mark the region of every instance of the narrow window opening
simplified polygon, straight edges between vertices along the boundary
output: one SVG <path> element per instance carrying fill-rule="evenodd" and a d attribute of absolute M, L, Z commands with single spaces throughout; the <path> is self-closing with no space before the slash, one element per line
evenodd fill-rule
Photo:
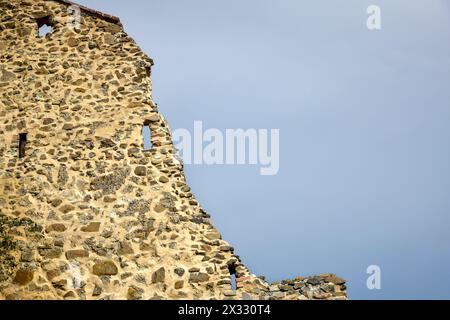
<path fill-rule="evenodd" d="M 151 134 L 151 132 L 150 127 L 148 123 L 144 123 L 143 129 L 142 130 L 142 134 L 143 140 L 144 150 L 148 150 L 152 149 Z"/>
<path fill-rule="evenodd" d="M 45 37 L 49 34 L 51 34 L 53 27 L 53 25 L 51 21 L 51 17 L 49 16 L 41 18 L 40 18 L 36 20 L 38 27 L 38 36 L 41 37 Z"/>
<path fill-rule="evenodd" d="M 23 133 L 19 134 L 19 158 L 21 158 L 25 157 L 26 146 L 27 140 L 27 133 Z"/>
<path fill-rule="evenodd" d="M 228 267 L 231 278 L 231 289 L 234 291 L 238 290 L 237 289 L 237 285 L 236 270 L 234 265 L 231 265 Z"/>
<path fill-rule="evenodd" d="M 146 67 L 146 78 L 145 80 L 146 84 L 147 98 L 150 102 L 152 100 L 152 96 L 151 91 L 152 91 L 151 84 L 151 69 L 150 67 Z"/>

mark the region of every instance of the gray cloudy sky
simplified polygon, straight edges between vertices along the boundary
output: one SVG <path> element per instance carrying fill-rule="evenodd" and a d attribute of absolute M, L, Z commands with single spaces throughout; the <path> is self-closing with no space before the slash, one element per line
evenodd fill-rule
<path fill-rule="evenodd" d="M 266 276 L 272 281 L 304 275 L 332 272 L 348 279 L 349 293 L 351 299 L 430 298 L 450 298 L 450 95 L 450 6 L 447 0 L 312 0 L 308 1 L 292 0 L 148 0 L 79 0 L 82 4 L 119 16 L 127 31 L 156 62 L 152 75 L 155 100 L 173 128 L 193 129 L 194 120 L 201 120 L 206 128 L 280 128 L 280 173 L 275 176 L 260 176 L 257 166 L 186 166 L 189 182 L 198 198 L 224 236 L 254 273 Z M 366 27 L 366 8 L 372 4 L 380 5 L 382 12 L 382 31 L 369 31 Z M 382 290 L 368 290 L 366 268 L 370 265 L 380 265 L 382 272 Z"/>

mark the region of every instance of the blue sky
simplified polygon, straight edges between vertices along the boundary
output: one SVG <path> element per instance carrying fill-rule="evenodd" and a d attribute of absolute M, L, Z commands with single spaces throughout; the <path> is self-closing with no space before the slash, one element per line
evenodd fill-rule
<path fill-rule="evenodd" d="M 120 17 L 126 30 L 156 62 L 152 74 L 154 98 L 173 129 L 180 128 L 193 129 L 193 122 L 200 119 L 206 128 L 275 128 L 280 129 L 280 170 L 277 176 L 260 176 L 257 166 L 186 166 L 186 174 L 194 192 L 225 238 L 234 246 L 246 265 L 256 274 L 265 276 L 272 281 L 298 276 L 332 272 L 348 279 L 350 299 L 450 299 L 450 293 L 450 99 L 450 5 L 444 0 L 343 0 L 339 1 L 257 0 L 170 0 L 129 1 L 80 0 L 79 3 Z M 366 8 L 374 3 L 382 9 L 382 30 L 370 32 L 366 27 Z M 366 268 L 370 265 L 380 265 L 382 273 L 382 290 L 368 290 Z"/>

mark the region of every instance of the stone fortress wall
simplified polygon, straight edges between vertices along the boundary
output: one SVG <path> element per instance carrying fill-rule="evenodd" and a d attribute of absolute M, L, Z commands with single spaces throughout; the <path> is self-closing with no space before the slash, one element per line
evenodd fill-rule
<path fill-rule="evenodd" d="M 296 279 L 270 284 L 250 272 L 212 224 L 210 217 L 202 208 L 187 185 L 182 164 L 176 156 L 168 124 L 152 100 L 150 75 L 153 62 L 124 31 L 119 19 L 81 6 L 81 29 L 72 28 L 70 22 L 73 17 L 68 13 L 70 1 L 54 0 L 0 0 L 0 299 L 346 299 L 345 281 L 331 274 Z M 144 151 L 142 131 L 146 124 L 151 129 L 152 148 Z M 38 27 L 44 23 L 52 24 L 52 32 L 44 37 L 38 36 Z"/>

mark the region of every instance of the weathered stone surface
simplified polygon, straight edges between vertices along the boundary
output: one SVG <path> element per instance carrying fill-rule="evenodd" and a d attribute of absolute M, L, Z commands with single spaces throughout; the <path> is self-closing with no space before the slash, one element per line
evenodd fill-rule
<path fill-rule="evenodd" d="M 63 279 L 59 280 L 56 280 L 52 282 L 53 287 L 55 287 L 57 289 L 61 290 L 65 290 L 68 282 L 67 279 Z"/>
<path fill-rule="evenodd" d="M 324 281 L 326 282 L 330 282 L 337 285 L 341 285 L 345 284 L 346 281 L 345 280 L 334 275 L 328 275 L 324 277 Z"/>
<path fill-rule="evenodd" d="M 16 79 L 16 75 L 14 73 L 7 70 L 0 66 L 0 82 L 8 82 L 12 81 Z"/>
<path fill-rule="evenodd" d="M 58 184 L 62 186 L 63 186 L 67 183 L 68 179 L 68 174 L 67 167 L 63 165 L 61 166 L 60 166 L 58 174 Z"/>
<path fill-rule="evenodd" d="M 191 273 L 190 276 L 189 281 L 190 283 L 194 283 L 205 282 L 209 280 L 210 278 L 208 274 L 199 272 L 200 273 Z"/>
<path fill-rule="evenodd" d="M 176 283 L 175 281 L 174 288 L 177 290 L 182 289 L 184 285 L 184 281 L 177 281 Z"/>
<path fill-rule="evenodd" d="M 98 275 L 96 276 L 110 275 L 114 275 L 118 274 L 118 269 L 114 262 L 112 261 L 102 261 L 94 264 L 93 269 L 93 274 Z"/>
<path fill-rule="evenodd" d="M 166 183 L 170 181 L 168 177 L 164 176 L 161 176 L 159 179 L 160 182 L 162 183 Z"/>
<path fill-rule="evenodd" d="M 59 211 L 63 213 L 67 213 L 72 211 L 75 210 L 75 206 L 68 204 L 64 205 L 59 208 Z"/>
<path fill-rule="evenodd" d="M 120 255 L 129 255 L 134 253 L 134 251 L 130 243 L 129 243 L 125 241 L 121 243 L 120 246 L 118 253 Z"/>
<path fill-rule="evenodd" d="M 319 285 L 320 283 L 320 278 L 316 277 L 314 277 L 307 279 L 307 281 L 306 282 L 311 285 Z"/>
<path fill-rule="evenodd" d="M 46 259 L 54 259 L 59 258 L 62 254 L 62 250 L 60 247 L 50 246 L 48 247 L 42 247 L 37 250 L 39 250 L 39 254 Z"/>
<path fill-rule="evenodd" d="M 224 291 L 224 296 L 227 297 L 234 297 L 236 296 L 236 292 L 232 290 L 228 290 Z"/>
<path fill-rule="evenodd" d="M 68 260 L 80 258 L 88 258 L 89 256 L 89 252 L 85 250 L 70 250 L 66 252 L 66 257 Z"/>
<path fill-rule="evenodd" d="M 165 269 L 166 268 L 162 267 L 153 273 L 152 278 L 152 283 L 157 283 L 166 281 L 165 280 Z"/>
<path fill-rule="evenodd" d="M 57 207 L 62 204 L 63 201 L 60 199 L 54 199 L 51 201 L 51 205 L 54 207 Z"/>
<path fill-rule="evenodd" d="M 102 287 L 101 287 L 97 285 L 95 285 L 92 295 L 92 296 L 96 297 L 101 295 L 103 290 Z"/>
<path fill-rule="evenodd" d="M 280 285 L 279 287 L 280 291 L 288 291 L 293 290 L 293 287 L 292 287 L 288 285 Z"/>
<path fill-rule="evenodd" d="M 117 198 L 110 196 L 105 196 L 103 201 L 107 203 L 111 203 L 116 201 L 117 199 Z"/>
<path fill-rule="evenodd" d="M 183 268 L 176 268 L 174 271 L 174 273 L 178 275 L 180 277 L 182 277 L 184 275 L 185 271 Z"/>
<path fill-rule="evenodd" d="M 60 223 L 54 223 L 56 224 L 52 224 L 47 227 L 46 230 L 47 233 L 54 232 L 63 232 L 67 230 L 67 228 L 64 224 Z"/>
<path fill-rule="evenodd" d="M 65 123 L 67 124 L 64 124 L 62 129 L 65 130 L 73 130 L 75 126 L 74 125 L 70 123 Z"/>
<path fill-rule="evenodd" d="M 130 202 L 127 209 L 123 214 L 124 216 L 135 215 L 144 215 L 150 211 L 150 209 L 151 201 L 141 199 L 143 200 L 134 200 Z"/>
<path fill-rule="evenodd" d="M 134 172 L 137 176 L 146 176 L 147 172 L 147 170 L 145 166 L 140 166 L 136 167 L 136 168 Z"/>
<path fill-rule="evenodd" d="M 67 44 L 71 47 L 77 47 L 79 43 L 79 39 L 72 37 L 67 40 Z"/>
<path fill-rule="evenodd" d="M 34 253 L 30 248 L 26 248 L 22 251 L 21 256 L 21 261 L 24 262 L 32 262 L 34 257 Z"/>
<path fill-rule="evenodd" d="M 207 239 L 212 240 L 216 240 L 221 238 L 221 235 L 217 232 L 210 232 L 212 233 L 208 233 L 205 235 Z"/>
<path fill-rule="evenodd" d="M 142 296 L 144 292 L 144 290 L 136 286 L 131 286 L 128 290 L 127 299 L 130 300 L 138 300 L 142 299 Z"/>
<path fill-rule="evenodd" d="M 98 232 L 100 228 L 101 224 L 100 222 L 92 222 L 88 224 L 88 225 L 81 228 L 81 231 L 86 232 Z"/>
<path fill-rule="evenodd" d="M 19 269 L 16 274 L 14 279 L 14 283 L 21 285 L 25 285 L 32 281 L 34 276 L 34 272 L 32 270 L 26 269 Z"/>
<path fill-rule="evenodd" d="M 130 173 L 130 168 L 119 168 L 115 172 L 105 176 L 99 177 L 93 180 L 91 184 L 93 190 L 102 190 L 104 194 L 111 194 L 115 192 L 122 187 L 126 179 Z"/>
<path fill-rule="evenodd" d="M 55 120 L 51 118 L 47 118 L 43 119 L 43 124 L 46 125 L 51 124 L 55 122 Z"/>
<path fill-rule="evenodd" d="M 161 119 L 160 118 L 157 114 L 153 114 L 147 117 L 145 122 L 149 123 L 152 122 L 157 122 Z"/>

